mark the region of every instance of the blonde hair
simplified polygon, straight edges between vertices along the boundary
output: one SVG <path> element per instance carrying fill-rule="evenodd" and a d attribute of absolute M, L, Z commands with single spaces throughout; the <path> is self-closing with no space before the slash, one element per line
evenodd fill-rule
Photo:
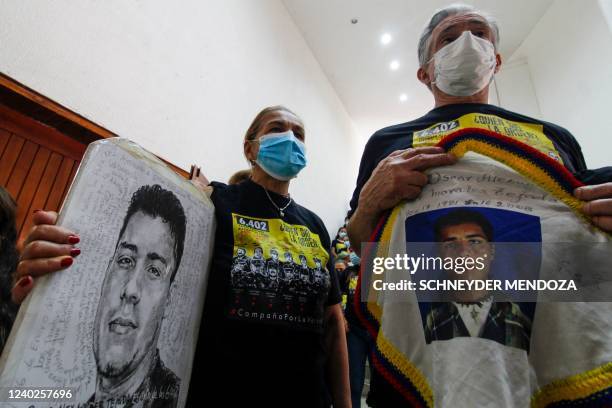
<path fill-rule="evenodd" d="M 260 131 L 262 124 L 263 119 L 267 114 L 275 112 L 285 112 L 289 113 L 293 115 L 301 121 L 298 115 L 286 107 L 281 105 L 277 105 L 265 108 L 256 115 L 246 132 L 244 139 L 245 141 L 249 140 L 250 141 L 255 140 L 256 135 Z"/>
<path fill-rule="evenodd" d="M 229 185 L 233 185 L 238 184 L 249 179 L 251 175 L 251 170 L 249 169 L 244 169 L 246 170 L 241 170 L 233 174 L 230 178 L 228 182 Z"/>

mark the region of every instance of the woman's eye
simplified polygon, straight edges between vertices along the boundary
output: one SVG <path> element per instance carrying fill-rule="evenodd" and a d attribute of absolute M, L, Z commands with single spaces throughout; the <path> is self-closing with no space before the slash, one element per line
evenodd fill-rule
<path fill-rule="evenodd" d="M 485 35 L 484 31 L 478 31 L 473 33 L 474 35 L 481 38 L 485 36 Z"/>

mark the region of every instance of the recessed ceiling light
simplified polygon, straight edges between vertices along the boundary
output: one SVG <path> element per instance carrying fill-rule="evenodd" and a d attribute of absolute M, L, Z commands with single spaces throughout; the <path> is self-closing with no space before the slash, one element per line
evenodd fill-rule
<path fill-rule="evenodd" d="M 399 97 L 400 102 L 404 102 L 407 101 L 408 97 L 407 94 L 403 93 L 402 93 Z"/>
<path fill-rule="evenodd" d="M 392 37 L 389 33 L 385 33 L 380 37 L 381 44 L 386 45 L 390 43 L 392 39 Z"/>
<path fill-rule="evenodd" d="M 395 70 L 399 69 L 400 64 L 399 61 L 395 60 L 391 61 L 389 66 L 391 70 L 395 71 Z"/>

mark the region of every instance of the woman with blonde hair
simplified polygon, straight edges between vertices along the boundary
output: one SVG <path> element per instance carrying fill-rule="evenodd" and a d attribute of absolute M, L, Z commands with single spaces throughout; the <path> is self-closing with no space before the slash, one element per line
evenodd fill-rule
<path fill-rule="evenodd" d="M 312 212 L 298 204 L 289 193 L 290 183 L 306 165 L 305 132 L 301 119 L 284 106 L 264 108 L 255 118 L 244 136 L 243 152 L 251 166 L 250 179 L 234 185 L 213 182 L 211 198 L 216 208 L 217 229 L 203 316 L 193 369 L 187 406 L 198 406 L 213 401 L 223 407 L 251 406 L 282 407 L 328 407 L 332 401 L 334 407 L 350 407 L 347 349 L 338 280 L 333 269 L 329 252 L 330 238 L 321 219 Z M 39 212 L 34 217 L 36 226 L 28 237 L 18 270 L 19 280 L 63 269 L 71 264 L 70 250 L 78 238 L 74 232 L 55 226 L 56 213 Z M 20 301 L 32 286 L 25 288 L 17 284 L 12 295 Z M 191 173 L 197 177 L 199 168 Z"/>

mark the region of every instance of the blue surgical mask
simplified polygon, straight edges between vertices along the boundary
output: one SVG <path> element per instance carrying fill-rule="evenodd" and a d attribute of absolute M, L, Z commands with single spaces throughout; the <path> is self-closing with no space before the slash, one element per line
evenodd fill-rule
<path fill-rule="evenodd" d="M 258 139 L 259 145 L 259 152 L 255 161 L 267 174 L 276 179 L 286 181 L 296 177 L 299 172 L 305 167 L 307 162 L 304 143 L 297 139 L 291 130 L 287 131 L 288 132 L 267 134 Z"/>

